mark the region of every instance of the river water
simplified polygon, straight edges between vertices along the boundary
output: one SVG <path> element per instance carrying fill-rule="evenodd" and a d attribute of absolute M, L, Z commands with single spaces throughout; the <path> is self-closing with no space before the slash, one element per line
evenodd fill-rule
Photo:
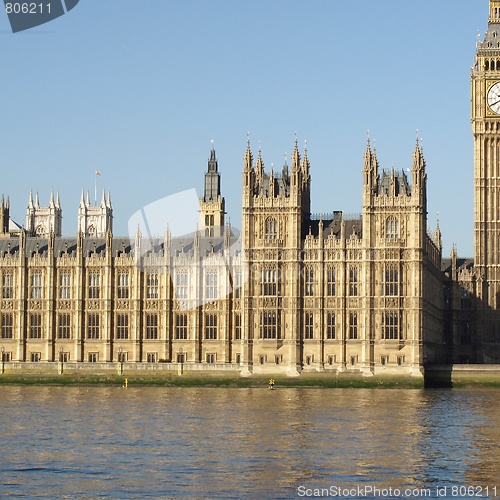
<path fill-rule="evenodd" d="M 319 495 L 342 498 L 491 498 L 500 495 L 500 391 L 495 389 L 453 390 L 375 389 L 255 388 L 60 387 L 0 386 L 0 498 L 240 498 L 271 499 L 306 498 Z"/>

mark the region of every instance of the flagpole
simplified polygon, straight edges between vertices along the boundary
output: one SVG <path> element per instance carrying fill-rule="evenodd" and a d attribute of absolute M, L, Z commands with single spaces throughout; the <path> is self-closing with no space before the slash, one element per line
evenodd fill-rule
<path fill-rule="evenodd" d="M 99 176 L 101 175 L 99 171 L 99 170 L 96 169 L 95 172 L 95 195 L 94 200 L 95 205 L 97 205 L 97 176 Z"/>

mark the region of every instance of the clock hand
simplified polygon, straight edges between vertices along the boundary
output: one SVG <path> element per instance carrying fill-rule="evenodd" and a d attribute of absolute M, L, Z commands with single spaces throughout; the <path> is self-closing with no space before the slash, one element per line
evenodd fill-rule
<path fill-rule="evenodd" d="M 497 105 L 499 102 L 500 104 L 500 99 L 498 100 L 494 103 L 489 104 L 490 106 L 491 107 Z"/>

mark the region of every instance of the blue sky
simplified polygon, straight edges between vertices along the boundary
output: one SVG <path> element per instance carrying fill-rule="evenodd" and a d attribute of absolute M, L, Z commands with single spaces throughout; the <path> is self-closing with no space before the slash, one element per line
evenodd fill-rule
<path fill-rule="evenodd" d="M 470 68 L 473 64 L 477 32 L 486 32 L 489 0 L 422 0 L 417 3 L 398 0 L 251 0 L 82 0 L 71 12 L 52 22 L 25 32 L 11 34 L 6 14 L 0 11 L 0 57 L 3 65 L 0 83 L 0 192 L 10 196 L 12 218 L 23 224 L 30 190 L 39 191 L 41 204 L 48 204 L 51 188 L 61 193 L 64 235 L 76 235 L 78 205 L 82 188 L 94 192 L 94 170 L 100 170 L 99 188 L 111 189 L 116 235 L 126 235 L 128 218 L 141 207 L 164 196 L 195 187 L 200 194 L 211 146 L 214 139 L 228 214 L 236 227 L 241 225 L 241 174 L 248 130 L 255 155 L 260 144 L 266 169 L 282 167 L 285 152 L 291 152 L 296 131 L 301 149 L 306 139 L 312 174 L 312 212 L 361 212 L 361 173 L 368 129 L 382 168 L 408 169 L 411 165 L 418 128 L 427 162 L 429 227 L 435 229 L 438 212 L 446 258 L 455 242 L 462 257 L 473 255 L 473 145 L 470 121 Z"/>

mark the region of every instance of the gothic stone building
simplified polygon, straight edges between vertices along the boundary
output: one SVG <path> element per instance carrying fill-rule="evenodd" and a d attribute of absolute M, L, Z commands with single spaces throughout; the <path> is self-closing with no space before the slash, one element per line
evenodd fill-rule
<path fill-rule="evenodd" d="M 301 156 L 296 141 L 290 167 L 286 163 L 280 175 L 265 172 L 260 150 L 255 163 L 249 143 L 244 157 L 242 233 L 238 239 L 224 217 L 224 205 L 216 155 L 212 148 L 200 204 L 200 225 L 193 235 L 174 239 L 167 228 L 164 239 L 149 242 L 147 251 L 139 228 L 134 239 L 113 238 L 111 199 L 95 206 L 80 200 L 78 237 L 60 237 L 60 199 L 44 208 L 30 196 L 27 215 L 28 229 L 11 234 L 5 228 L 0 242 L 1 308 L 1 341 L 5 360 L 39 362 L 63 360 L 67 362 L 167 362 L 235 364 L 245 373 L 354 370 L 369 373 L 394 371 L 419 375 L 424 361 L 438 360 L 443 351 L 443 295 L 440 234 L 427 235 L 425 161 L 418 143 L 415 148 L 410 179 L 404 172 L 380 171 L 375 153 L 368 143 L 363 166 L 363 215 L 349 219 L 340 212 L 311 217 L 311 177 L 307 151 Z M 8 205 L 1 208 L 7 222 Z"/>
<path fill-rule="evenodd" d="M 488 30 L 477 46 L 476 60 L 471 72 L 471 114 L 474 142 L 474 259 L 460 259 L 454 247 L 450 259 L 443 259 L 439 227 L 433 235 L 427 232 L 427 181 L 424 156 L 417 140 L 409 173 L 381 170 L 375 152 L 368 141 L 362 171 L 363 210 L 359 217 L 348 217 L 341 212 L 311 215 L 311 173 L 306 149 L 301 156 L 296 140 L 291 162 L 279 172 L 266 172 L 260 150 L 255 162 L 249 142 L 244 157 L 242 191 L 242 231 L 238 238 L 225 217 L 225 206 L 215 150 L 211 151 L 200 208 L 200 226 L 190 235 L 174 238 L 167 227 L 163 239 L 143 239 L 139 227 L 133 239 L 112 237 L 112 208 L 109 194 L 94 206 L 82 195 L 78 212 L 78 233 L 76 238 L 61 237 L 62 211 L 58 197 L 43 208 L 30 194 L 25 230 L 9 219 L 10 201 L 2 199 L 0 210 L 0 338 L 3 360 L 21 362 L 103 362 L 158 363 L 214 364 L 238 368 L 243 373 L 361 372 L 366 374 L 395 373 L 421 375 L 425 363 L 450 362 L 499 363 L 500 355 L 500 1 L 490 0 Z"/>

